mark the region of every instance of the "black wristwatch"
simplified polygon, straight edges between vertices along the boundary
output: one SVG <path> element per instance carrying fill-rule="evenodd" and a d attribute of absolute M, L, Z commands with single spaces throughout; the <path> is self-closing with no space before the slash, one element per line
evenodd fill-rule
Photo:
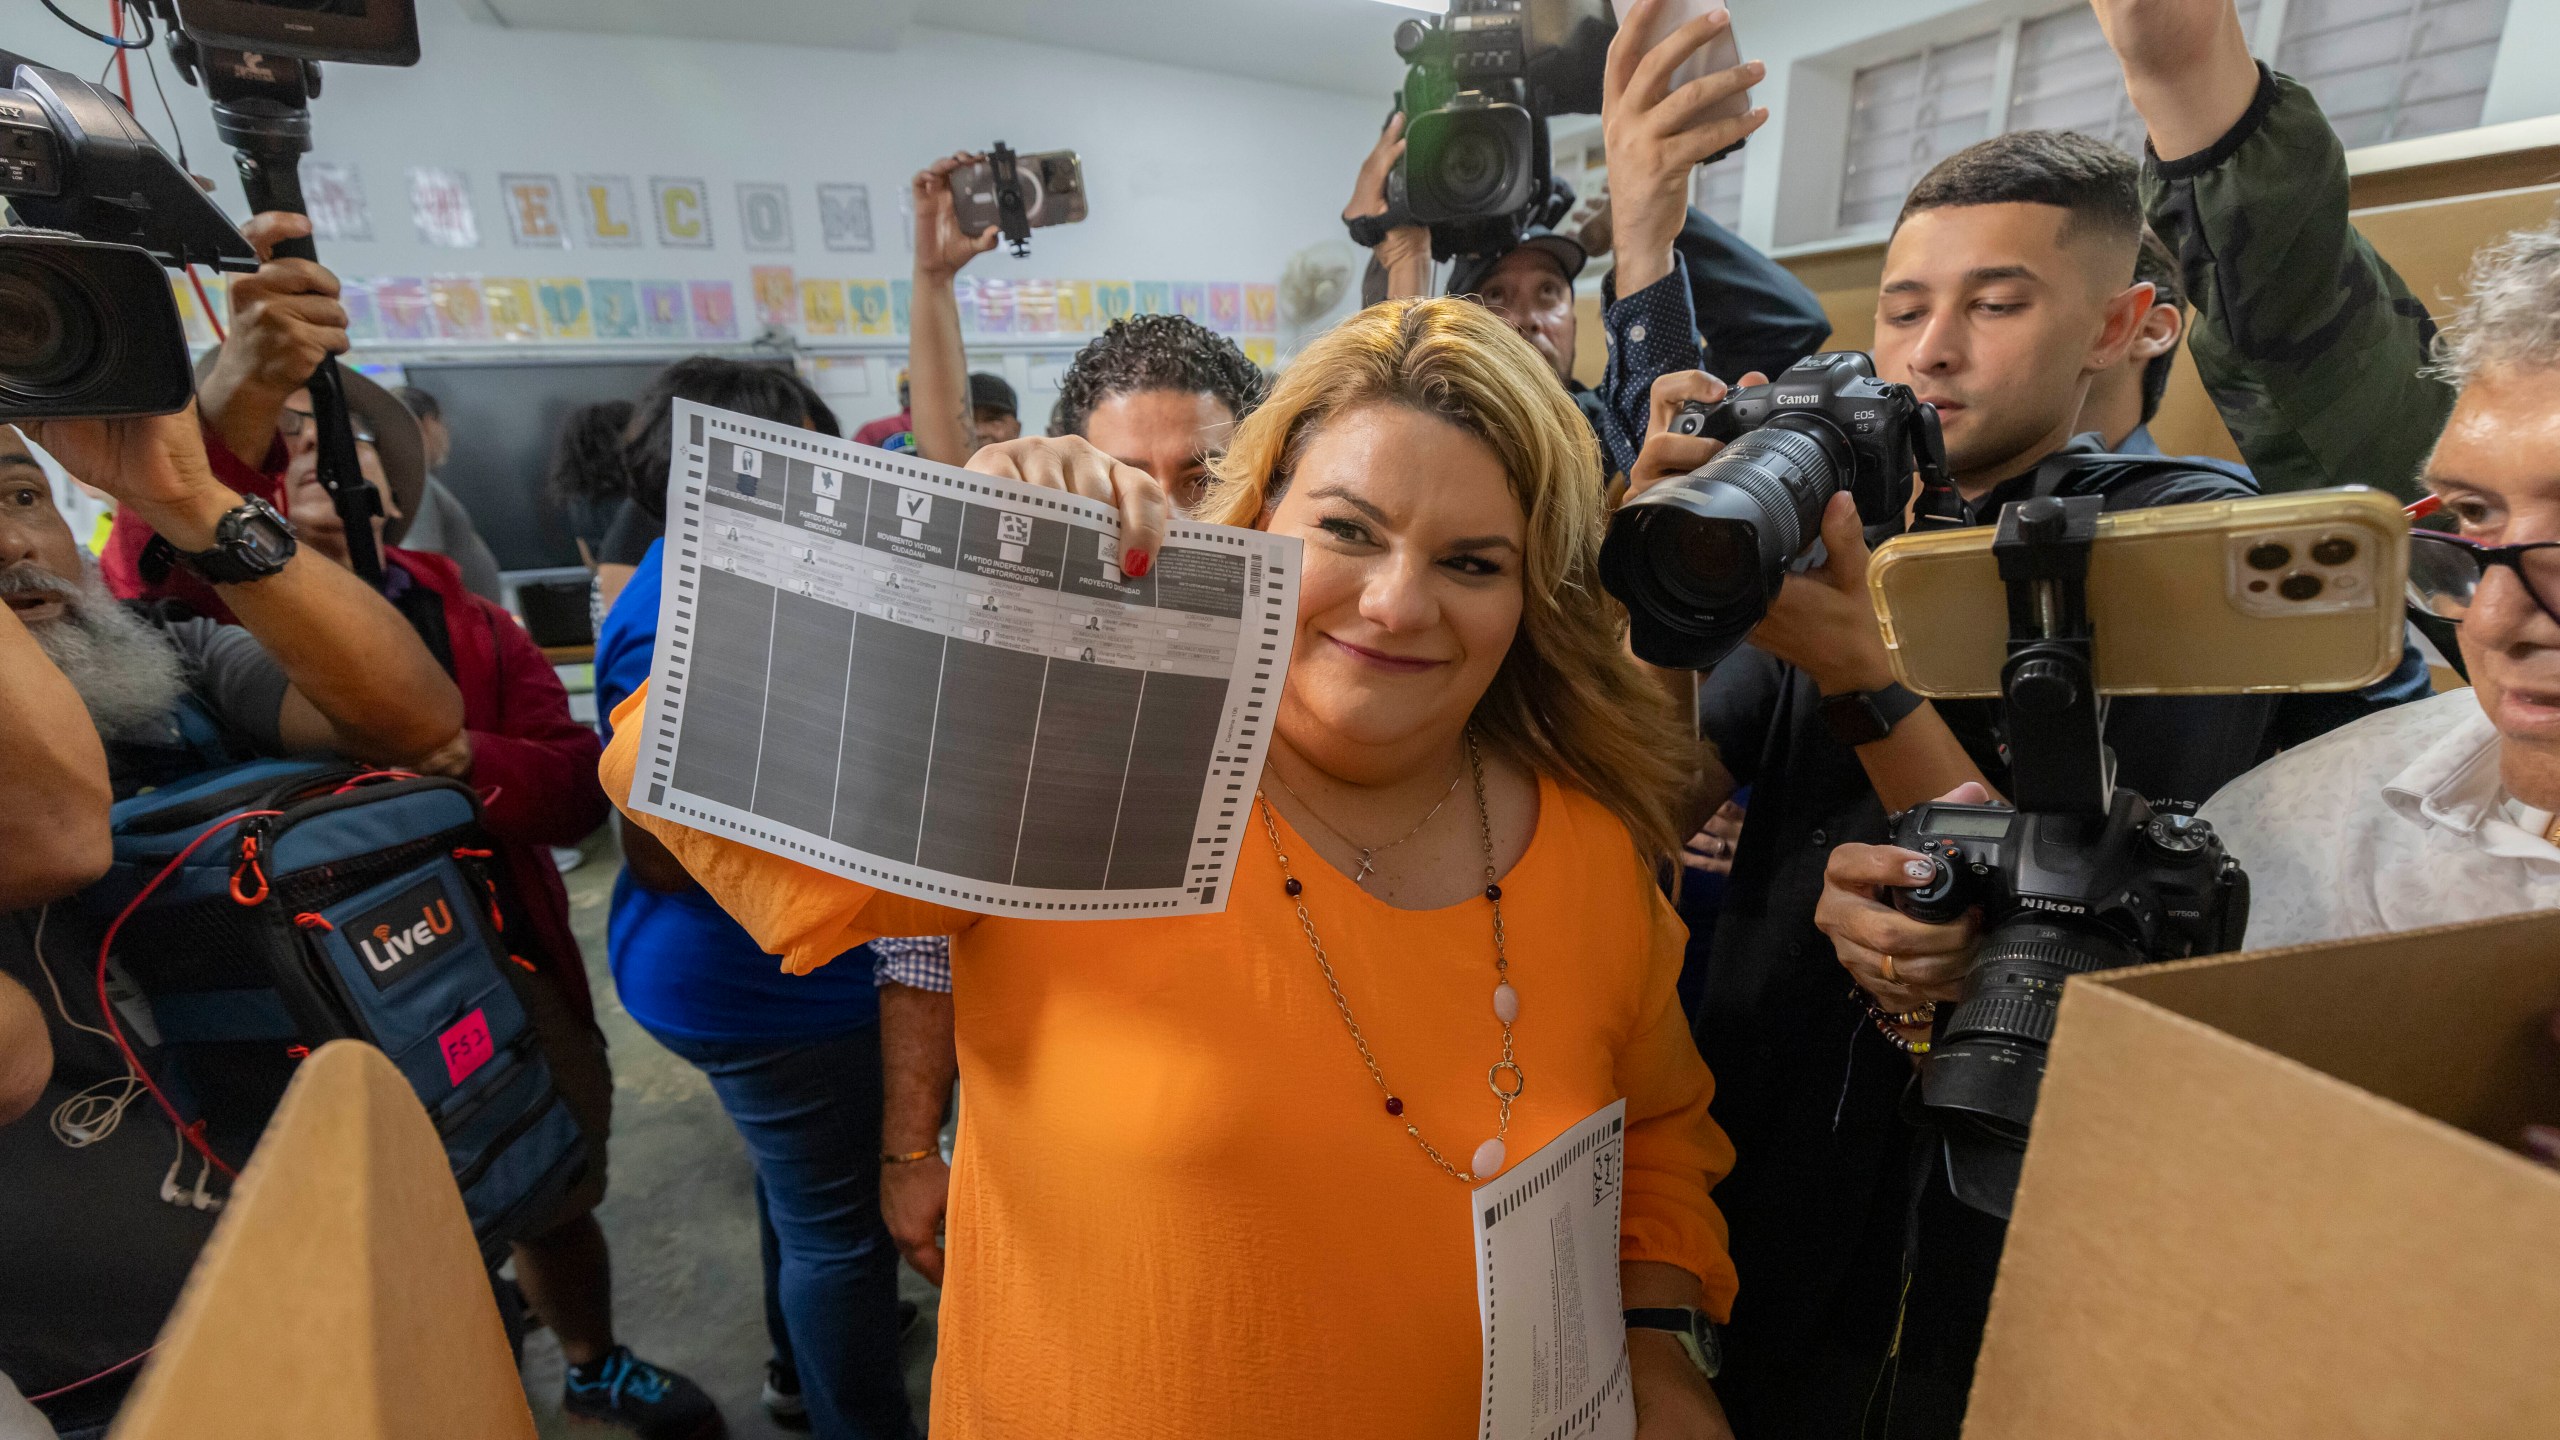
<path fill-rule="evenodd" d="M 1895 682 L 1879 690 L 1846 692 L 1822 698 L 1821 713 L 1833 737 L 1846 748 L 1855 748 L 1888 737 L 1897 725 L 1923 702 L 1920 697 Z"/>
<path fill-rule="evenodd" d="M 1721 1337 L 1717 1326 L 1702 1311 L 1684 1307 L 1631 1308 L 1622 1312 L 1627 1329 L 1651 1329 L 1669 1332 L 1679 1340 L 1683 1349 L 1704 1376 L 1713 1380 L 1721 1371 Z"/>
<path fill-rule="evenodd" d="M 294 555 L 299 545 L 290 523 L 264 500 L 252 496 L 224 515 L 216 526 L 214 548 L 195 552 L 182 551 L 158 535 L 146 547 L 140 563 L 145 578 L 155 584 L 166 576 L 172 560 L 212 584 L 243 584 L 277 574 Z"/>

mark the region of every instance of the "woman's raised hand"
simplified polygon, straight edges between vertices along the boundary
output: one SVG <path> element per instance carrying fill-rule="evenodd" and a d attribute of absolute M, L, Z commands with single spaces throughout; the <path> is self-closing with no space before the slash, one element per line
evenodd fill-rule
<path fill-rule="evenodd" d="M 968 461 L 967 469 L 1039 486 L 1063 490 L 1110 505 L 1119 512 L 1121 527 L 1120 569 L 1131 578 L 1144 576 L 1151 567 L 1165 531 L 1170 505 L 1164 487 L 1145 471 L 1117 461 L 1081 436 L 1026 437 L 982 447 Z"/>

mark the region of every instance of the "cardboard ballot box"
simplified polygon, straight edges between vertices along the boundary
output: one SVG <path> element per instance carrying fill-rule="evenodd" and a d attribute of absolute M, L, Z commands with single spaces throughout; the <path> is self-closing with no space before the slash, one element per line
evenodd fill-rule
<path fill-rule="evenodd" d="M 2239 955 L 2074 979 L 2067 988 L 1971 1399 L 1967 1440 L 2453 1437 L 2560 1437 L 2560 1177 L 2511 1148 L 2527 1122 L 2560 1123 L 2560 1047 L 2549 1026 L 2560 1001 L 2560 912 L 2341 944 Z"/>

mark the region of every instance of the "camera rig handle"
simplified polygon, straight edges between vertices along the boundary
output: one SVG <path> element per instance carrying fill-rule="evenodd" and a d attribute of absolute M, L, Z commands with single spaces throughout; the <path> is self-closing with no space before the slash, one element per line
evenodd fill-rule
<path fill-rule="evenodd" d="M 999 227 L 1016 258 L 1028 257 L 1031 226 L 1019 181 L 1018 156 L 1003 141 L 996 141 L 989 152 L 990 169 L 995 185 Z"/>
<path fill-rule="evenodd" d="M 2002 510 L 1992 548 L 2008 594 L 2010 637 L 2001 679 L 2010 764 L 2010 798 L 2021 812 L 2078 816 L 2103 824 L 2113 795 L 2112 763 L 2103 743 L 2101 703 L 2094 677 L 2094 629 L 2087 610 L 2086 578 L 2101 502 L 2098 497 L 2047 497 L 2013 503 Z"/>
<path fill-rule="evenodd" d="M 217 135 L 233 148 L 238 174 L 251 214 L 272 211 L 308 214 L 298 174 L 299 158 L 312 148 L 308 99 L 319 91 L 318 69 L 312 62 L 190 44 L 181 63 L 199 75 L 210 99 Z M 372 522 L 383 513 L 380 494 L 362 474 L 341 370 L 335 356 L 324 356 L 307 383 L 313 406 L 317 476 L 342 521 L 351 567 L 368 585 L 379 588 L 385 576 Z M 282 241 L 273 248 L 278 257 L 318 261 L 316 246 L 309 236 Z"/>

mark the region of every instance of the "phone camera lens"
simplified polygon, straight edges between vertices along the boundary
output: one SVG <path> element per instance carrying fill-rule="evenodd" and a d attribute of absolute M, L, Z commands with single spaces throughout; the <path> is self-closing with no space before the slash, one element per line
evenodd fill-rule
<path fill-rule="evenodd" d="M 2353 539 L 2341 536 L 2329 536 L 2321 539 L 2312 546 L 2310 553 L 2315 563 L 2325 566 L 2342 566 L 2352 562 L 2358 555 L 2358 546 Z"/>
<path fill-rule="evenodd" d="M 2279 542 L 2265 541 L 2254 545 L 2245 553 L 2246 562 L 2251 568 L 2264 571 L 2271 571 L 2283 568 L 2292 561 L 2291 548 Z"/>
<path fill-rule="evenodd" d="M 2279 592 L 2285 599 L 2298 602 L 2305 602 L 2317 598 L 2325 586 L 2320 576 L 2304 573 L 2297 573 L 2286 577 L 2279 585 Z"/>

